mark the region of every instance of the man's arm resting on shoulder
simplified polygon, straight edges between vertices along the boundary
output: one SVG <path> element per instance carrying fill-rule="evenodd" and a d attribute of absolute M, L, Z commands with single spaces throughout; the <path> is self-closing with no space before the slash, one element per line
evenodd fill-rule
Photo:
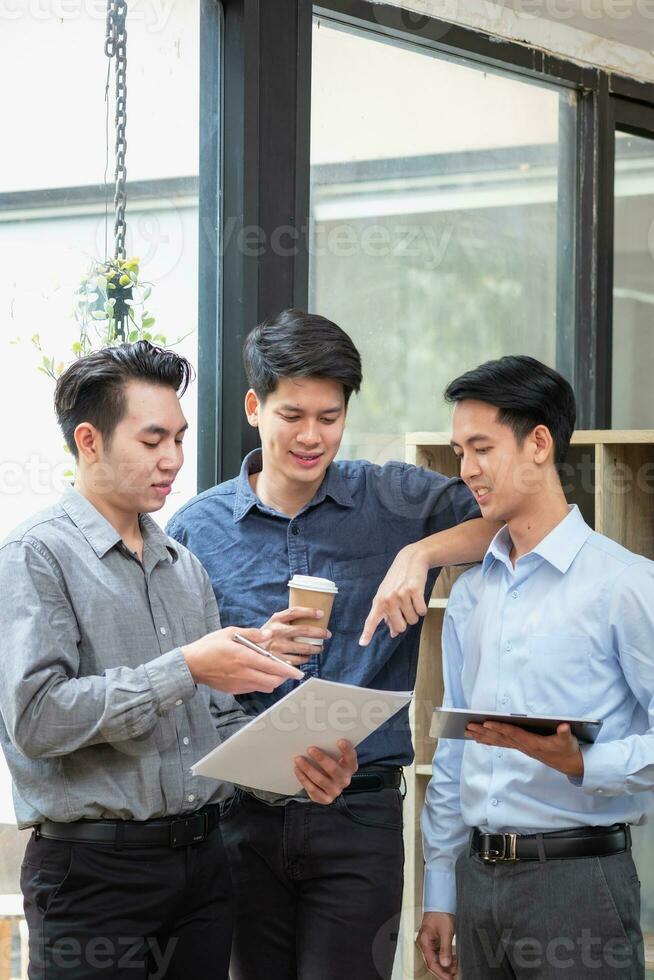
<path fill-rule="evenodd" d="M 379 623 L 383 620 L 387 621 L 392 637 L 404 631 L 408 625 L 414 625 L 427 611 L 424 595 L 428 572 L 433 568 L 482 561 L 491 541 L 502 525 L 497 522 L 477 518 L 468 520 L 406 546 L 399 552 L 378 589 L 360 639 L 361 646 L 369 643 Z"/>

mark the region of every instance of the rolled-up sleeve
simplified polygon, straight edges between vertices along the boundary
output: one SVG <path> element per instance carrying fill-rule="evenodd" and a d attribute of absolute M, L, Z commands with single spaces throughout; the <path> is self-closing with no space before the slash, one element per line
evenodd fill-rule
<path fill-rule="evenodd" d="M 196 689 L 180 649 L 175 649 L 141 666 L 108 668 L 99 676 L 80 676 L 80 630 L 57 563 L 44 547 L 22 540 L 7 543 L 0 551 L 0 646 L 3 664 L 3 682 L 0 686 L 0 711 L 10 739 L 23 754 L 31 758 L 46 758 L 66 755 L 86 746 L 107 742 L 118 742 L 143 736 L 154 728 L 160 715 L 193 697 Z"/>

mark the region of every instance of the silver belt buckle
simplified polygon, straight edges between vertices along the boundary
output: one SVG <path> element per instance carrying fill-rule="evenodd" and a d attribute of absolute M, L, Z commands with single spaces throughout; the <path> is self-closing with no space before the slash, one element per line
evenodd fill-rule
<path fill-rule="evenodd" d="M 481 841 L 480 843 L 479 856 L 484 862 L 492 864 L 500 862 L 514 862 L 520 860 L 517 856 L 517 845 L 518 833 L 507 833 L 505 834 L 480 834 Z M 501 847 L 494 847 L 490 844 L 501 844 Z"/>

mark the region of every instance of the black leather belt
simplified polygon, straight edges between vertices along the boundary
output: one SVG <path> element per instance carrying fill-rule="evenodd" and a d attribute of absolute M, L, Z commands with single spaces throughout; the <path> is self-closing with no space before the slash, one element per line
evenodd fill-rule
<path fill-rule="evenodd" d="M 365 767 L 353 774 L 350 784 L 343 790 L 343 794 L 362 792 L 373 792 L 388 788 L 399 789 L 402 783 L 402 769 L 395 767 Z"/>
<path fill-rule="evenodd" d="M 624 824 L 616 824 L 608 827 L 598 827 L 578 828 L 533 835 L 522 835 L 510 833 L 486 834 L 475 828 L 471 836 L 471 849 L 487 864 L 521 861 L 538 861 L 558 859 L 603 856 L 631 850 L 631 828 Z"/>
<path fill-rule="evenodd" d="M 219 805 L 210 804 L 192 814 L 166 819 L 144 821 L 82 820 L 70 823 L 61 823 L 46 820 L 35 828 L 35 836 L 74 843 L 81 842 L 114 844 L 118 846 L 167 846 L 174 848 L 186 846 L 204 841 L 219 824 Z"/>

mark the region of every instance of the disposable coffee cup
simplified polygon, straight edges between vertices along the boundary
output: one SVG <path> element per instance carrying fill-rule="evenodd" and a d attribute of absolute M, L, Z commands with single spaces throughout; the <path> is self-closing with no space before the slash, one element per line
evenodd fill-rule
<path fill-rule="evenodd" d="M 335 597 L 339 591 L 333 581 L 322 578 L 295 574 L 288 584 L 290 592 L 289 606 L 308 607 L 322 610 L 324 616 L 319 619 L 302 617 L 293 621 L 293 625 L 308 626 L 316 626 L 327 628 Z M 322 639 L 311 637 L 297 637 L 297 641 L 320 647 L 323 643 Z"/>

